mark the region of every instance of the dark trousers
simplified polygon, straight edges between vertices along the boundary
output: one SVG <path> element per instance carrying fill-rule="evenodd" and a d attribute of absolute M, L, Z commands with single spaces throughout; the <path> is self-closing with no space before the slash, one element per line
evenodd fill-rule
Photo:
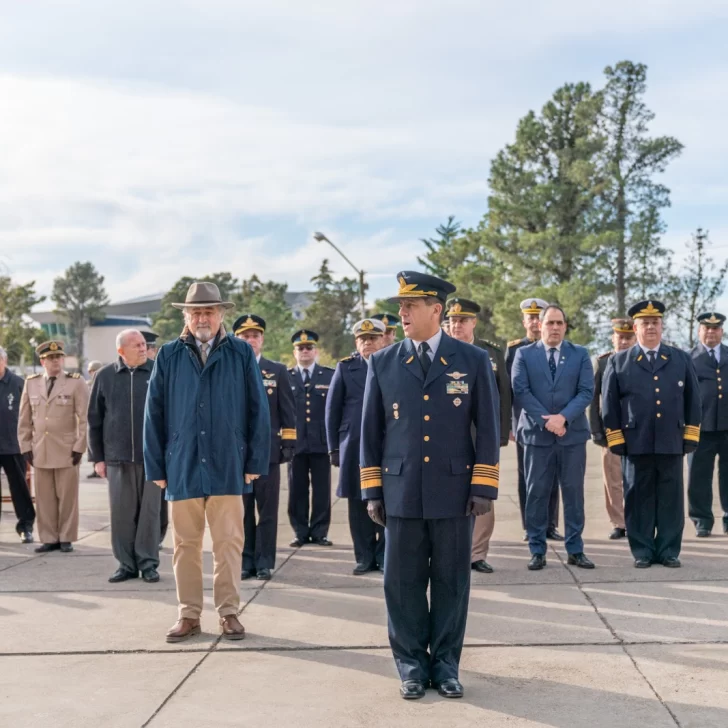
<path fill-rule="evenodd" d="M 319 539 L 327 536 L 331 518 L 331 470 L 329 457 L 326 453 L 316 454 L 303 453 L 295 455 L 289 466 L 289 495 L 288 512 L 290 523 L 297 538 L 305 542 L 310 538 Z M 311 493 L 309 504 L 309 485 Z"/>
<path fill-rule="evenodd" d="M 152 568 L 157 569 L 159 565 L 159 510 L 160 506 L 159 487 L 152 482 L 145 480 L 144 464 L 139 463 L 107 463 L 107 475 L 109 491 L 112 551 L 120 566 L 129 572 L 136 573 Z"/>
<path fill-rule="evenodd" d="M 586 464 L 586 443 L 564 446 L 557 444 L 545 447 L 530 445 L 524 446 L 524 460 L 527 488 L 526 513 L 526 526 L 531 554 L 546 554 L 546 536 L 549 525 L 549 505 L 554 481 L 558 480 L 561 486 L 565 523 L 565 546 L 567 553 L 572 554 L 584 552 L 582 534 L 585 520 L 584 509 L 584 480 Z"/>
<path fill-rule="evenodd" d="M 646 559 L 660 562 L 666 558 L 679 556 L 684 525 L 683 467 L 682 455 L 630 455 L 622 457 L 622 465 L 625 499 L 625 521 L 630 548 L 635 559 Z"/>
<path fill-rule="evenodd" d="M 253 481 L 253 493 L 243 495 L 244 515 L 244 544 L 242 558 L 242 569 L 254 572 L 263 568 L 272 570 L 275 569 L 277 529 L 280 488 L 280 465 L 271 463 L 269 467 L 269 474 Z M 256 506 L 258 517 L 256 524 Z"/>
<path fill-rule="evenodd" d="M 457 678 L 466 625 L 470 588 L 470 558 L 473 518 L 414 519 L 386 516 L 384 590 L 388 616 L 389 641 L 401 680 L 431 680 L 437 684 L 449 678 Z M 427 598 L 428 585 L 430 589 L 430 604 Z"/>
<path fill-rule="evenodd" d="M 713 477 L 715 458 L 718 457 L 718 482 L 720 502 L 723 513 L 723 530 L 728 529 L 728 431 L 707 432 L 701 431 L 697 450 L 688 457 L 688 496 L 689 516 L 698 528 L 712 529 L 714 524 L 713 507 Z"/>
<path fill-rule="evenodd" d="M 32 498 L 26 480 L 26 461 L 22 454 L 0 454 L 0 468 L 6 472 L 11 498 L 17 519 L 16 530 L 19 534 L 27 531 L 32 532 L 35 519 L 35 510 L 32 502 Z M 0 502 L 0 513 L 2 507 Z"/>
<path fill-rule="evenodd" d="M 160 489 L 161 493 L 160 518 L 160 545 L 164 539 L 165 539 L 169 523 L 169 518 L 168 503 L 165 497 L 165 489 Z"/>
<path fill-rule="evenodd" d="M 385 539 L 385 531 L 383 527 L 375 523 L 369 516 L 367 510 L 367 503 L 356 497 L 348 498 L 348 512 L 350 531 L 354 547 L 355 560 L 359 564 L 364 564 L 371 567 L 384 565 Z"/>
<path fill-rule="evenodd" d="M 524 452 L 523 445 L 517 442 L 516 445 L 518 476 L 518 489 L 519 505 L 522 523 L 522 528 L 526 531 L 526 499 L 527 493 L 524 460 Z M 548 529 L 552 530 L 557 528 L 559 523 L 559 487 L 558 478 L 555 477 L 553 482 L 549 500 L 548 515 Z"/>

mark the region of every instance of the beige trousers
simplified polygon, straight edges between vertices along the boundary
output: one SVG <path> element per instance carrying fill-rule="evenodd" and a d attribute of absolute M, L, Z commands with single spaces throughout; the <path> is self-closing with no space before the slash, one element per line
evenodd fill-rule
<path fill-rule="evenodd" d="M 494 506 L 494 502 L 492 502 L 491 509 L 487 514 L 475 517 L 473 532 L 471 554 L 471 563 L 481 560 L 486 560 L 488 553 L 490 540 L 493 533 L 495 521 Z"/>
<path fill-rule="evenodd" d="M 603 479 L 607 514 L 613 527 L 625 529 L 623 485 L 621 463 L 621 456 L 614 454 L 607 448 L 602 448 Z"/>
<path fill-rule="evenodd" d="M 79 465 L 63 468 L 34 468 L 34 479 L 36 503 L 37 527 L 40 541 L 45 544 L 70 543 L 78 540 L 79 510 L 78 506 L 79 488 Z"/>
<path fill-rule="evenodd" d="M 199 619 L 203 608 L 203 573 L 202 548 L 206 519 L 210 529 L 213 558 L 213 597 L 216 610 L 221 617 L 238 614 L 240 600 L 239 591 L 243 544 L 243 502 L 239 495 L 189 499 L 169 502 L 174 546 L 173 566 L 176 583 L 180 618 Z"/>

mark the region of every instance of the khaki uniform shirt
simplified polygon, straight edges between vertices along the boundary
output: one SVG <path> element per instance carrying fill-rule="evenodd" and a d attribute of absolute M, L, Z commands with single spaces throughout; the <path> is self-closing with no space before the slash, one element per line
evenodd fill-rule
<path fill-rule="evenodd" d="M 56 380 L 50 396 L 47 396 L 47 379 L 45 375 L 33 375 L 26 380 L 21 398 L 18 428 L 18 437 L 21 453 L 32 451 L 34 468 L 64 468 L 72 466 L 72 452 L 84 453 L 86 449 L 87 413 L 89 394 L 87 383 L 78 375 L 62 372 Z"/>

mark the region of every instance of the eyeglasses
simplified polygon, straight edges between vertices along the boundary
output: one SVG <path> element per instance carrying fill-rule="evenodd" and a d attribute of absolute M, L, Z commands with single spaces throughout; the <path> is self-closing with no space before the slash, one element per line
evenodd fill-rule
<path fill-rule="evenodd" d="M 306 344 L 307 345 L 299 345 L 296 347 L 300 350 L 307 351 L 311 351 L 315 348 L 314 345 L 310 345 Z"/>

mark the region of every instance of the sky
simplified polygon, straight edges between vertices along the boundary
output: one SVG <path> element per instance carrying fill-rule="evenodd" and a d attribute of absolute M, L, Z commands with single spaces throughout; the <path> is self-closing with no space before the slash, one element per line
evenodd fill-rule
<path fill-rule="evenodd" d="M 74 0 L 0 0 L 0 270 L 21 284 L 34 279 L 38 292 L 50 295 L 53 279 L 76 260 L 94 262 L 113 301 L 164 291 L 180 277 L 224 270 L 288 282 L 290 290 L 306 290 L 325 256 L 338 276 L 353 273 L 334 251 L 313 239 L 313 231 L 324 231 L 367 276 L 372 300 L 395 291 L 397 270 L 419 268 L 420 241 L 451 214 L 466 227 L 477 225 L 487 208 L 489 163 L 498 150 L 513 140 L 517 121 L 531 109 L 538 110 L 560 84 L 585 80 L 600 87 L 604 67 L 625 59 L 648 64 L 648 104 L 657 114 L 649 132 L 676 136 L 686 148 L 660 180 L 673 191 L 664 241 L 681 258 L 689 233 L 699 226 L 710 230 L 716 260 L 728 257 L 728 136 L 725 131 L 728 112 L 728 4 L 723 0 L 615 0 L 601 4 L 559 0 L 500 3 L 477 0 L 265 1 L 229 0 Z"/>

